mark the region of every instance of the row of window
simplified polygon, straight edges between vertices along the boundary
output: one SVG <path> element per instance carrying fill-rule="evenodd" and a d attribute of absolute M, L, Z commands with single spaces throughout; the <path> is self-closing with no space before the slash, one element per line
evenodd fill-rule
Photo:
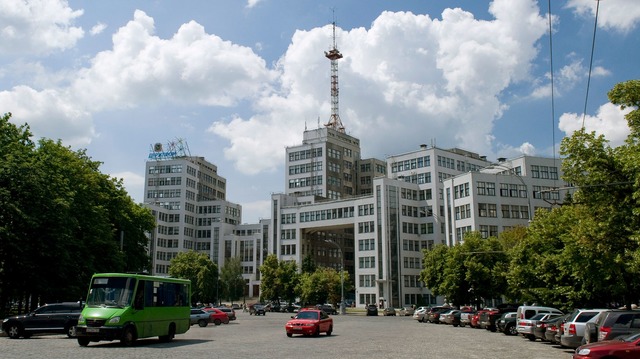
<path fill-rule="evenodd" d="M 322 148 L 313 148 L 311 149 L 303 150 L 289 153 L 289 160 L 290 162 L 308 159 L 320 157 L 322 157 Z"/>
<path fill-rule="evenodd" d="M 316 162 L 300 164 L 301 165 L 294 165 L 289 167 L 289 175 L 293 175 L 297 174 L 314 172 L 321 171 L 322 171 L 323 167 L 323 165 L 322 161 L 316 161 Z"/>
<path fill-rule="evenodd" d="M 153 166 L 149 166 L 148 173 L 149 174 L 156 174 L 177 173 L 182 173 L 182 165 L 178 164 L 173 164 L 175 165 L 165 165 Z"/>
<path fill-rule="evenodd" d="M 362 251 L 375 250 L 375 241 L 372 237 L 371 239 L 359 239 L 358 242 L 358 247 L 359 251 Z"/>
<path fill-rule="evenodd" d="M 181 196 L 181 190 L 179 189 L 168 189 L 164 190 L 149 190 L 147 193 L 147 197 L 148 199 L 159 198 L 180 198 Z"/>
<path fill-rule="evenodd" d="M 302 178 L 290 179 L 289 182 L 289 188 L 296 188 L 314 186 L 318 185 L 322 185 L 323 181 L 323 179 L 321 175 L 319 176 L 315 176 Z"/>
<path fill-rule="evenodd" d="M 418 168 L 429 167 L 430 165 L 430 156 L 425 156 L 402 161 L 392 162 L 391 167 L 391 172 L 393 173 L 405 171 L 414 169 Z"/>
<path fill-rule="evenodd" d="M 181 185 L 181 183 L 182 177 L 169 177 L 151 178 L 151 176 L 148 180 L 148 186 L 177 186 Z"/>
<path fill-rule="evenodd" d="M 354 206 L 338 208 L 305 212 L 300 213 L 300 223 L 317 221 L 345 218 L 349 218 L 354 217 Z"/>

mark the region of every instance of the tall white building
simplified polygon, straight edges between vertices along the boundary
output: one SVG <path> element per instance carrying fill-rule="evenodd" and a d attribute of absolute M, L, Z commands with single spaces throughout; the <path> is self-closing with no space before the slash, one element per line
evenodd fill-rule
<path fill-rule="evenodd" d="M 178 253 L 191 250 L 205 253 L 220 267 L 224 265 L 225 259 L 238 256 L 242 259 L 243 275 L 248 284 L 246 292 L 250 297 L 259 285 L 256 272 L 267 247 L 266 233 L 263 222 L 250 225 L 241 225 L 241 205 L 226 201 L 226 179 L 217 173 L 217 167 L 203 158 L 190 155 L 185 143 L 179 142 L 166 145 L 159 144 L 153 145 L 145 167 L 145 196 L 144 205 L 151 210 L 155 217 L 157 225 L 150 235 L 149 249 L 152 262 L 152 275 L 168 276 L 170 262 Z"/>

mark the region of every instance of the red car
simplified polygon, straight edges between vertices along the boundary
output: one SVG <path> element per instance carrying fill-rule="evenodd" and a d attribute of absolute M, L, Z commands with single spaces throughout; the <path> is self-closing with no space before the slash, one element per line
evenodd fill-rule
<path fill-rule="evenodd" d="M 229 322 L 229 316 L 224 312 L 216 308 L 207 307 L 202 309 L 210 314 L 210 322 L 214 323 L 215 325 L 219 325 L 223 323 L 226 324 L 230 323 Z"/>
<path fill-rule="evenodd" d="M 635 334 L 617 339 L 592 343 L 581 346 L 577 348 L 573 356 L 573 359 L 587 359 L 606 358 L 629 359 L 640 358 L 640 333 L 635 333 Z"/>
<path fill-rule="evenodd" d="M 287 336 L 291 338 L 293 334 L 297 334 L 318 336 L 321 332 L 325 332 L 328 336 L 332 334 L 333 328 L 333 319 L 322 310 L 310 309 L 302 309 L 297 315 L 293 316 L 291 320 L 286 323 L 285 328 Z"/>

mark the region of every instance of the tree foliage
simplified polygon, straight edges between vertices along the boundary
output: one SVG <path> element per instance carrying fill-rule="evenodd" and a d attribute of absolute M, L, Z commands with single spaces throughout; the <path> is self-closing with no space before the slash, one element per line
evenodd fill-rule
<path fill-rule="evenodd" d="M 294 302 L 297 294 L 296 290 L 300 279 L 296 262 L 288 261 L 280 261 L 275 254 L 269 254 L 260 268 L 261 276 L 261 292 L 260 296 L 263 301 L 279 302 L 282 299 L 287 300 L 289 302 Z"/>
<path fill-rule="evenodd" d="M 220 279 L 223 297 L 232 302 L 237 300 L 244 295 L 246 283 L 242 275 L 242 270 L 241 259 L 238 257 L 233 257 L 231 258 L 227 258 L 221 269 Z"/>
<path fill-rule="evenodd" d="M 90 277 L 95 272 L 145 271 L 149 269 L 150 260 L 146 251 L 147 241 L 146 232 L 152 230 L 155 222 L 150 211 L 134 203 L 125 190 L 121 181 L 99 172 L 100 162 L 93 161 L 84 150 L 74 151 L 58 142 L 43 138 L 36 144 L 30 140 L 31 134 L 26 124 L 19 127 L 9 122 L 11 114 L 0 117 L 0 217 L 0 304 L 2 309 L 10 301 L 23 302 L 31 298 L 30 309 L 41 303 L 68 300 L 76 300 L 85 296 Z"/>
<path fill-rule="evenodd" d="M 312 273 L 303 273 L 299 281 L 298 292 L 302 302 L 308 304 L 319 304 L 330 303 L 334 304 L 340 302 L 342 293 L 341 284 L 350 282 L 348 272 L 343 270 L 341 279 L 341 273 L 332 268 L 326 267 L 319 267 Z"/>
<path fill-rule="evenodd" d="M 179 253 L 171 260 L 169 270 L 169 275 L 173 277 L 187 279 L 191 280 L 191 300 L 192 304 L 198 303 L 213 303 L 218 301 L 219 288 L 218 277 L 218 265 L 212 262 L 206 254 L 193 251 Z"/>

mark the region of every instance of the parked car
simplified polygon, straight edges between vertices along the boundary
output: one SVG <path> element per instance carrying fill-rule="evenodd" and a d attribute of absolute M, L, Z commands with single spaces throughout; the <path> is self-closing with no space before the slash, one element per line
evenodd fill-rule
<path fill-rule="evenodd" d="M 426 307 L 419 307 L 414 311 L 413 318 L 419 322 L 424 322 L 426 321 L 425 316 L 427 312 L 428 308 Z"/>
<path fill-rule="evenodd" d="M 399 309 L 399 315 L 404 316 L 411 316 L 414 314 L 415 310 L 413 306 L 409 305 L 405 305 Z"/>
<path fill-rule="evenodd" d="M 564 320 L 563 316 L 556 316 L 558 317 L 553 317 L 538 321 L 535 325 L 534 330 L 533 328 L 534 335 L 536 339 L 540 339 L 542 341 L 549 341 L 546 336 L 546 332 L 551 325 L 556 323 L 560 320 Z"/>
<path fill-rule="evenodd" d="M 607 310 L 599 315 L 597 319 L 593 322 L 587 322 L 585 326 L 585 332 L 584 336 L 586 344 L 598 341 L 609 340 L 618 337 L 632 334 L 640 332 L 640 310 Z"/>
<path fill-rule="evenodd" d="M 202 309 L 196 308 L 192 308 L 190 314 L 190 325 L 198 324 L 201 327 L 206 327 L 210 322 L 210 314 L 204 310 Z"/>
<path fill-rule="evenodd" d="M 629 358 L 640 358 L 640 333 L 635 333 L 630 335 L 621 337 L 619 339 L 603 341 L 582 345 L 576 349 L 573 355 L 573 359 L 579 359 L 618 358 L 622 359 Z"/>
<path fill-rule="evenodd" d="M 438 324 L 439 322 L 439 317 L 441 313 L 447 311 L 451 310 L 451 307 L 445 306 L 436 306 L 438 307 L 433 307 L 428 311 L 427 318 L 428 322 Z"/>
<path fill-rule="evenodd" d="M 439 319 L 440 323 L 447 324 L 453 324 L 454 318 L 457 313 L 459 318 L 459 317 L 460 310 L 455 309 L 451 309 L 451 310 L 441 313 Z M 460 323 L 458 318 L 456 327 Z"/>
<path fill-rule="evenodd" d="M 366 316 L 378 316 L 378 307 L 374 304 L 368 304 L 366 308 Z"/>
<path fill-rule="evenodd" d="M 322 310 L 326 313 L 330 315 L 336 315 L 337 313 L 337 312 L 334 306 L 330 304 L 320 304 L 316 305 L 316 307 L 318 310 Z"/>
<path fill-rule="evenodd" d="M 241 308 L 241 306 L 239 304 L 235 303 L 234 302 L 231 306 L 232 309 L 235 310 L 240 310 Z"/>
<path fill-rule="evenodd" d="M 496 322 L 497 330 L 507 335 L 517 335 L 516 324 L 517 312 L 508 312 L 502 314 L 500 318 Z"/>
<path fill-rule="evenodd" d="M 309 310 L 305 309 L 300 311 L 297 315 L 291 317 L 292 319 L 285 324 L 286 336 L 290 337 L 294 334 L 310 335 L 317 336 L 323 332 L 330 336 L 333 331 L 333 320 L 325 311 L 315 309 Z"/>
<path fill-rule="evenodd" d="M 568 315 L 561 316 L 557 318 L 550 322 L 545 331 L 545 340 L 554 344 L 559 344 L 560 335 L 559 332 L 561 327 L 563 326 L 564 322 L 568 316 Z"/>
<path fill-rule="evenodd" d="M 493 310 L 493 308 L 486 308 L 479 310 L 471 317 L 470 326 L 473 328 L 480 328 L 480 320 L 483 313 Z"/>
<path fill-rule="evenodd" d="M 540 306 L 519 306 L 516 311 L 517 311 L 517 319 L 528 319 L 539 313 L 554 313 L 559 315 L 563 315 L 564 313 L 556 308 Z"/>
<path fill-rule="evenodd" d="M 534 329 L 537 323 L 542 320 L 546 320 L 550 318 L 562 316 L 555 313 L 539 313 L 528 319 L 517 319 L 517 325 L 516 329 L 518 333 L 532 341 L 536 340 L 534 333 Z"/>
<path fill-rule="evenodd" d="M 266 315 L 266 310 L 263 304 L 254 304 L 249 307 L 249 314 L 252 315 Z"/>
<path fill-rule="evenodd" d="M 460 326 L 463 327 L 471 324 L 471 319 L 477 312 L 474 308 L 467 307 L 467 308 L 462 310 L 461 312 L 460 319 Z"/>
<path fill-rule="evenodd" d="M 397 314 L 396 309 L 392 307 L 385 307 L 383 311 L 383 316 L 396 316 Z"/>
<path fill-rule="evenodd" d="M 203 309 L 206 312 L 210 314 L 209 322 L 213 323 L 216 325 L 224 324 L 228 324 L 230 320 L 227 314 L 217 308 L 208 307 Z"/>
<path fill-rule="evenodd" d="M 595 322 L 600 313 L 606 311 L 606 309 L 575 309 L 567 319 L 564 324 L 564 332 L 561 336 L 560 340 L 560 344 L 565 347 L 576 348 L 583 344 L 583 342 L 585 331 L 585 326 L 587 322 Z"/>
<path fill-rule="evenodd" d="M 497 306 L 497 308 L 490 310 L 485 314 L 484 319 L 480 317 L 480 325 L 481 327 L 494 332 L 497 330 L 496 321 L 501 317 L 503 313 L 516 312 L 519 305 L 517 304 L 504 303 Z"/>
<path fill-rule="evenodd" d="M 65 302 L 59 303 L 46 304 L 25 315 L 12 316 L 4 319 L 2 323 L 2 330 L 6 333 L 9 338 L 15 339 L 21 337 L 28 338 L 37 333 L 65 333 L 69 337 L 75 337 L 75 329 L 80 315 L 84 306 L 83 302 Z"/>
<path fill-rule="evenodd" d="M 235 320 L 237 319 L 235 311 L 231 308 L 225 306 L 221 306 L 216 308 L 224 312 L 228 315 L 230 321 L 231 320 Z"/>

